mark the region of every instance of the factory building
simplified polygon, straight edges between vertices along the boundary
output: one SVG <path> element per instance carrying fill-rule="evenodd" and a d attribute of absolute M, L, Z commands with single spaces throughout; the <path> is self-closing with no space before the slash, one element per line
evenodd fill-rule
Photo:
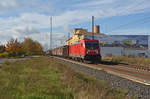
<path fill-rule="evenodd" d="M 133 55 L 138 57 L 142 57 L 140 56 L 150 58 L 150 36 L 148 35 L 109 35 L 101 37 L 98 39 L 102 42 L 107 42 L 109 43 L 104 46 L 101 46 L 101 50 L 102 56 L 110 56 L 108 55 L 116 56 L 120 56 L 124 55 L 128 56 L 129 55 Z M 129 47 L 125 45 L 123 45 L 124 40 L 125 41 L 130 41 L 133 45 Z M 116 44 L 114 43 L 117 43 L 117 46 L 113 46 Z M 120 45 L 118 45 L 119 42 Z"/>
<path fill-rule="evenodd" d="M 92 39 L 93 32 L 92 34 L 92 32 L 88 32 L 88 30 L 87 29 L 79 28 L 75 28 L 74 31 L 73 35 L 70 39 L 66 41 L 66 45 L 71 45 L 81 41 L 82 40 L 88 39 Z M 100 26 L 99 25 L 95 25 L 94 28 L 94 37 L 97 36 L 101 36 L 105 34 L 100 33 Z"/>
<path fill-rule="evenodd" d="M 102 56 L 112 55 L 114 56 L 131 55 L 140 56 L 149 57 L 150 59 L 150 36 L 148 35 L 105 35 L 100 31 L 100 27 L 99 25 L 95 25 L 94 28 L 94 33 L 88 31 L 87 29 L 79 28 L 75 28 L 73 34 L 73 35 L 70 39 L 66 41 L 66 45 L 70 45 L 75 44 L 81 41 L 81 40 L 92 39 L 94 34 L 94 39 L 99 40 L 101 45 L 101 52 Z M 129 46 L 128 44 L 129 42 Z"/>

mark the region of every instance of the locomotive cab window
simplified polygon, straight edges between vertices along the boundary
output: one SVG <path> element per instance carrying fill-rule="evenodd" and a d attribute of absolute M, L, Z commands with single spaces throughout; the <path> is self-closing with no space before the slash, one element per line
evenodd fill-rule
<path fill-rule="evenodd" d="M 85 42 L 85 47 L 88 49 L 98 49 L 99 47 L 99 43 L 97 42 Z"/>

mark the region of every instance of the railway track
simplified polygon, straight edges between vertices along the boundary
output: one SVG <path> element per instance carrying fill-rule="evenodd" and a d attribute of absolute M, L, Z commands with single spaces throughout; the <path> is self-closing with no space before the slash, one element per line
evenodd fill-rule
<path fill-rule="evenodd" d="M 139 71 L 143 70 L 142 71 L 150 72 L 150 66 L 145 66 L 133 64 L 125 64 L 123 65 L 124 67 L 133 68 L 137 70 L 141 70 Z"/>
<path fill-rule="evenodd" d="M 124 65 L 119 65 L 121 64 L 115 65 L 108 64 L 110 65 L 107 64 L 106 66 L 103 62 L 103 64 L 88 64 L 72 60 L 68 59 L 61 58 L 59 57 L 54 57 L 68 62 L 69 62 L 80 65 L 93 69 L 98 70 L 102 70 L 107 72 L 107 73 L 115 75 L 129 80 L 140 83 L 146 85 L 150 85 L 150 72 L 141 70 L 137 70 L 134 68 L 130 68 L 130 66 Z"/>
<path fill-rule="evenodd" d="M 137 99 L 150 99 L 150 72 L 141 70 L 137 70 L 134 68 L 130 68 L 130 66 L 128 66 L 120 64 L 109 64 L 105 63 L 97 64 L 86 64 L 81 62 L 73 61 L 75 60 L 66 59 L 58 57 L 54 57 L 57 61 L 65 64 L 77 70 L 88 74 L 92 76 L 98 80 L 103 81 L 105 81 L 111 87 L 109 88 L 114 88 L 126 90 L 128 91 L 127 95 L 132 96 L 134 95 L 137 96 Z"/>
<path fill-rule="evenodd" d="M 150 73 L 148 72 L 142 71 L 144 70 L 138 70 L 137 72 L 137 70 L 133 68 L 129 68 L 124 66 L 116 66 L 118 65 L 113 66 L 103 65 L 99 64 L 98 66 L 101 68 L 102 68 L 107 71 L 107 70 L 112 71 L 117 73 L 115 74 L 119 76 L 133 81 L 147 85 L 150 85 Z"/>

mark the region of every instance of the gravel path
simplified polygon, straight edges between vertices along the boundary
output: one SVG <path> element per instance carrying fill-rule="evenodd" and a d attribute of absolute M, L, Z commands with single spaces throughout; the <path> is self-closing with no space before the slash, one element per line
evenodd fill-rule
<path fill-rule="evenodd" d="M 127 79 L 126 79 L 113 75 L 107 73 L 102 71 L 96 70 L 86 67 L 79 65 L 74 64 L 69 62 L 67 62 L 63 60 L 58 59 L 56 60 L 62 63 L 66 64 L 78 70 L 86 73 L 93 76 L 98 80 L 104 80 L 113 88 L 118 88 L 126 90 L 128 90 L 128 95 L 132 96 L 135 95 L 139 98 L 137 99 L 150 99 L 150 86 L 148 86 L 138 83 L 131 81 Z"/>

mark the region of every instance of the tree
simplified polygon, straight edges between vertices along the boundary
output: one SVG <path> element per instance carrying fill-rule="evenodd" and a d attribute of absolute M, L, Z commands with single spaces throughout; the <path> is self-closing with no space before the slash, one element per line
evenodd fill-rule
<path fill-rule="evenodd" d="M 40 43 L 36 41 L 34 42 L 36 46 L 36 50 L 35 48 L 36 51 L 36 54 L 40 55 L 43 54 L 43 49 Z"/>
<path fill-rule="evenodd" d="M 3 53 L 5 50 L 5 46 L 4 45 L 0 45 L 0 53 Z"/>
<path fill-rule="evenodd" d="M 104 46 L 108 44 L 108 42 L 104 41 L 102 42 L 102 46 Z"/>
<path fill-rule="evenodd" d="M 123 41 L 124 44 L 128 46 L 133 46 L 134 45 L 132 41 L 128 40 L 127 41 Z"/>
<path fill-rule="evenodd" d="M 28 55 L 40 55 L 44 52 L 43 51 L 41 44 L 37 41 L 34 41 L 30 38 L 25 38 L 22 44 L 24 50 L 27 56 Z"/>
<path fill-rule="evenodd" d="M 14 56 L 12 57 L 21 56 L 23 54 L 23 50 L 20 42 L 19 43 L 17 39 L 11 39 L 11 40 L 7 42 L 6 47 L 6 51 L 8 52 L 9 56 Z"/>

